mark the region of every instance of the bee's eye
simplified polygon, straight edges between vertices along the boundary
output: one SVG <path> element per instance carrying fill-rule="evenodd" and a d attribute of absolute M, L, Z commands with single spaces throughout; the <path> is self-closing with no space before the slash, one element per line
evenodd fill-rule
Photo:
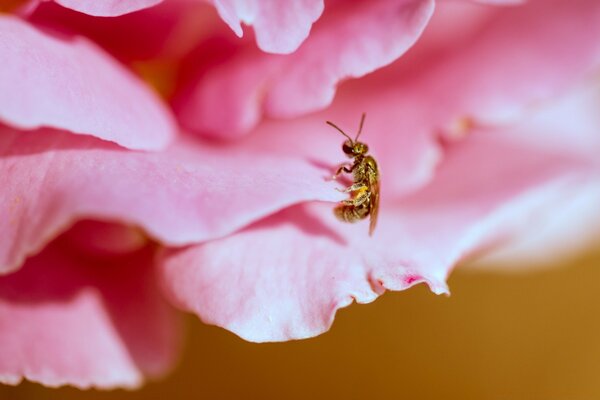
<path fill-rule="evenodd" d="M 352 144 L 347 141 L 343 143 L 342 149 L 345 154 L 352 154 L 353 152 L 353 148 Z"/>

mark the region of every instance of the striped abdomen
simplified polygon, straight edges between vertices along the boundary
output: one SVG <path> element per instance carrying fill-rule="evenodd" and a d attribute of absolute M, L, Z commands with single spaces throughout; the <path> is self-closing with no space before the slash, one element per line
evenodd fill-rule
<path fill-rule="evenodd" d="M 349 205 L 339 205 L 334 209 L 334 213 L 339 220 L 346 222 L 355 222 L 366 218 L 369 214 L 369 204 L 368 200 L 366 203 L 359 206 Z"/>

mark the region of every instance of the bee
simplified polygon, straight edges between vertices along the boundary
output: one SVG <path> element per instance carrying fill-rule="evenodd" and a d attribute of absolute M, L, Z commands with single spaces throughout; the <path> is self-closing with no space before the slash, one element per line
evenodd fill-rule
<path fill-rule="evenodd" d="M 335 124 L 327 120 L 326 123 L 334 128 L 347 138 L 342 147 L 343 153 L 354 161 L 342 164 L 337 170 L 333 178 L 335 180 L 343 173 L 352 174 L 353 178 L 352 185 L 345 189 L 340 191 L 350 194 L 350 198 L 342 201 L 334 210 L 336 217 L 342 221 L 352 223 L 366 218 L 370 215 L 369 235 L 372 235 L 376 226 L 379 208 L 380 190 L 380 174 L 376 161 L 371 155 L 367 155 L 368 147 L 365 143 L 359 142 L 358 139 L 362 131 L 366 114 L 363 112 L 358 131 L 354 140 Z"/>

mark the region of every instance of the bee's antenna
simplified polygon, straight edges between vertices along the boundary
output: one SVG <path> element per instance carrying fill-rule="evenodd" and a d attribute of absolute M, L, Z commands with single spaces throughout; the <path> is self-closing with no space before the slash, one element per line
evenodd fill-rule
<path fill-rule="evenodd" d="M 360 123 L 358 132 L 356 136 L 355 141 L 357 141 L 362 131 L 362 130 L 366 116 L 366 114 L 367 113 L 363 112 Z"/>
<path fill-rule="evenodd" d="M 343 135 L 348 138 L 352 143 L 354 141 L 340 128 L 336 125 L 330 121 L 326 121 L 326 123 L 336 129 Z"/>

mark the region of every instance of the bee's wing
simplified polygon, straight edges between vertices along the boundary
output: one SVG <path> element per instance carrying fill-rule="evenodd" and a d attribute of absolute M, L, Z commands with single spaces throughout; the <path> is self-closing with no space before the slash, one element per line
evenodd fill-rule
<path fill-rule="evenodd" d="M 369 235 L 371 236 L 375 229 L 377 222 L 379 208 L 380 190 L 380 181 L 377 173 L 373 172 L 369 174 L 369 184 L 371 193 L 370 206 L 370 214 Z"/>

